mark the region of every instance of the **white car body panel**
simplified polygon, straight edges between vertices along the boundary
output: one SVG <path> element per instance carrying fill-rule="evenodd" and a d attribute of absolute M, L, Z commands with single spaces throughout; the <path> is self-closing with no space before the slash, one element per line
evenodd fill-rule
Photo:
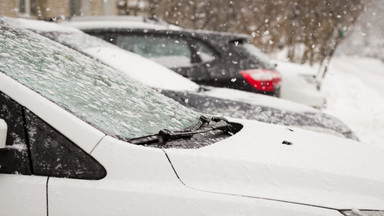
<path fill-rule="evenodd" d="M 215 144 L 197 150 L 165 149 L 180 179 L 189 187 L 204 191 L 264 198 L 338 209 L 383 209 L 384 199 L 384 174 L 383 149 L 349 140 L 307 131 L 295 128 L 291 131 L 288 127 L 241 120 L 235 120 L 244 124 L 244 128 L 234 136 Z M 292 142 L 292 145 L 281 144 L 284 141 Z"/>
<path fill-rule="evenodd" d="M 77 180 L 58 178 L 50 178 L 48 191 L 49 203 L 49 215 L 55 216 L 82 215 L 101 215 L 105 216 L 112 215 L 179 215 L 191 216 L 200 215 L 259 215 L 318 216 L 322 215 L 333 216 L 341 216 L 339 212 L 332 210 L 266 200 L 203 192 L 195 190 L 185 186 L 179 181 L 163 151 L 159 149 L 136 146 L 106 136 L 92 154 L 107 170 L 108 174 L 104 179 L 96 181 Z"/>
<path fill-rule="evenodd" d="M 46 195 L 46 189 L 47 177 L 41 176 L 30 176 L 14 174 L 0 174 L 0 216 L 24 216 L 28 215 L 35 216 L 42 216 L 47 214 Z"/>
<path fill-rule="evenodd" d="M 69 113 L 44 97 L 9 77 L 3 73 L 0 73 L 0 90 L 22 105 L 26 107 L 45 121 L 52 123 L 50 125 L 79 145 L 79 147 L 88 153 L 90 153 L 101 139 L 105 136 L 105 134 Z"/>
<path fill-rule="evenodd" d="M 7 123 L 2 119 L 0 119 L 0 149 L 5 148 L 6 142 L 7 133 L 8 129 Z"/>

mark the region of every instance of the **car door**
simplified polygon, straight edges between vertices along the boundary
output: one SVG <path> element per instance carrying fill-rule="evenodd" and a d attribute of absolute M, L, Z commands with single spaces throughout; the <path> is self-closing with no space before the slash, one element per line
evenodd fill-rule
<path fill-rule="evenodd" d="M 7 148 L 0 150 L 0 200 L 0 215 L 44 215 L 49 213 L 49 200 L 47 195 L 49 192 L 49 187 L 48 183 L 50 178 L 68 178 L 88 180 L 94 180 L 103 178 L 106 174 L 105 170 L 95 159 L 58 131 L 27 108 L 22 106 L 3 93 L 0 93 L 0 118 L 7 122 L 8 128 Z"/>
<path fill-rule="evenodd" d="M 198 83 L 202 83 L 210 80 L 210 76 L 206 71 L 206 66 L 202 63 L 201 58 L 197 55 L 196 46 L 185 36 L 179 34 L 143 32 L 144 33 L 136 32 L 128 32 L 108 33 L 110 32 L 97 33 L 91 32 L 91 34 L 100 36 L 104 34 L 104 39 L 122 48 L 140 55 L 173 70 L 178 73 Z"/>
<path fill-rule="evenodd" d="M 33 169 L 31 161 L 24 115 L 24 108 L 0 91 L 0 119 L 3 119 L 6 123 L 8 128 L 7 133 L 6 148 L 0 150 L 0 215 L 10 215 L 14 216 L 21 215 L 47 215 L 47 209 L 46 185 L 48 177 L 44 176 L 33 175 Z"/>
<path fill-rule="evenodd" d="M 207 43 L 191 36 L 187 38 L 192 51 L 192 56 L 194 56 L 194 69 L 189 72 L 199 77 L 196 82 L 203 85 L 208 85 L 217 86 L 218 78 L 217 74 L 221 73 L 219 65 L 219 56 L 218 52 L 214 49 Z M 186 70 L 183 68 L 179 68 L 179 70 Z"/>

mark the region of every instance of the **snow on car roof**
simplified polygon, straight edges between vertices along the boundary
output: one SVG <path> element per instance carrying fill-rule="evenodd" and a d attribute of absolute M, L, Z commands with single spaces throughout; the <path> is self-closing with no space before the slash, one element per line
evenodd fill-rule
<path fill-rule="evenodd" d="M 91 17 L 72 17 L 60 23 L 60 24 L 72 26 L 81 29 L 87 29 L 104 28 L 108 27 L 109 28 L 124 28 L 147 29 L 162 29 L 177 30 L 182 28 L 168 23 L 160 20 L 145 17 L 135 16 L 93 16 Z"/>
<path fill-rule="evenodd" d="M 21 27 L 21 28 L 32 29 L 36 31 L 43 32 L 65 32 L 69 33 L 76 32 L 81 32 L 81 31 L 75 28 L 65 26 L 61 26 L 54 23 L 47 22 L 36 20 L 30 20 L 18 18 L 11 18 L 5 17 L 7 18 L 4 18 L 7 22 L 13 25 Z"/>
<path fill-rule="evenodd" d="M 122 49 L 101 39 L 88 35 L 70 26 L 62 26 L 55 23 L 51 23 L 42 21 L 21 19 L 16 19 L 8 18 L 7 20 L 17 26 L 39 32 L 57 32 L 55 40 L 77 50 L 87 54 L 118 70 L 123 72 L 133 79 L 154 88 L 182 91 L 196 91 L 200 88 L 198 85 L 186 78 L 163 66 L 138 55 Z"/>
<path fill-rule="evenodd" d="M 195 29 L 185 29 L 179 26 L 168 23 L 164 21 L 158 19 L 139 16 L 75 16 L 58 23 L 71 26 L 81 29 L 107 29 L 105 28 L 114 29 L 140 29 L 163 30 L 170 30 L 175 31 L 188 32 L 194 34 L 200 34 L 224 37 L 228 37 L 241 40 L 244 39 L 250 39 L 249 35 L 236 33 L 224 32 L 220 32 L 207 30 Z"/>

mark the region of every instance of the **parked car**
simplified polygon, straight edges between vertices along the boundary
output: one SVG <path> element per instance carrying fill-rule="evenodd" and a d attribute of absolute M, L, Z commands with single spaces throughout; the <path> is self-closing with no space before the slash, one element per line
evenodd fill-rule
<path fill-rule="evenodd" d="M 21 26 L 27 28 L 99 60 L 125 73 L 130 77 L 153 88 L 160 89 L 161 93 L 177 101 L 183 105 L 200 112 L 245 119 L 256 120 L 264 122 L 304 128 L 358 140 L 357 136 L 343 123 L 337 119 L 312 108 L 279 99 L 258 94 L 245 92 L 232 89 L 212 87 L 201 87 L 189 80 L 162 66 L 152 62 L 137 55 L 121 49 L 102 40 L 85 34 L 79 30 L 69 27 L 41 21 L 18 19 L 8 19 L 17 26 Z"/>
<path fill-rule="evenodd" d="M 258 49 L 248 42 L 249 37 L 245 35 L 227 33 L 191 30 L 187 30 L 168 25 L 161 22 L 151 22 L 147 25 L 147 19 L 141 20 L 142 26 L 138 25 L 139 21 L 137 17 L 74 17 L 70 21 L 61 23 L 79 28 L 87 33 L 101 38 L 129 51 L 134 52 L 148 58 L 169 68 L 199 84 L 220 87 L 227 87 L 247 91 L 279 96 L 280 92 L 281 76 L 275 69 L 275 65 L 271 64 L 268 60 Z"/>
<path fill-rule="evenodd" d="M 0 142 L 6 136 L 6 143 L 0 143 L 0 215 L 52 215 L 194 215 L 282 215 L 307 216 L 328 215 L 332 216 L 353 215 L 381 215 L 384 209 L 384 168 L 383 149 L 353 141 L 313 132 L 251 121 L 210 117 L 201 117 L 195 112 L 150 89 L 131 80 L 126 75 L 81 54 L 37 34 L 8 24 L 0 17 L 0 120 Z"/>
<path fill-rule="evenodd" d="M 326 107 L 327 103 L 326 99 L 323 93 L 319 91 L 319 83 L 316 77 L 316 71 L 312 68 L 308 66 L 304 65 L 300 65 L 288 62 L 279 61 L 277 63 L 277 67 L 281 74 L 284 81 L 281 86 L 281 98 L 297 102 L 298 103 L 306 104 L 313 107 L 321 109 Z"/>
<path fill-rule="evenodd" d="M 145 17 L 136 17 L 132 16 L 126 17 L 96 17 L 78 17 L 70 18 L 61 24 L 71 25 L 89 33 L 107 40 L 123 48 L 130 50 L 160 63 L 174 70 L 191 79 L 203 79 L 216 76 L 211 74 L 219 71 L 222 75 L 213 83 L 196 80 L 196 82 L 210 85 L 225 86 L 223 87 L 233 86 L 240 89 L 248 91 L 254 91 L 255 89 L 249 88 L 250 84 L 262 91 L 268 90 L 269 94 L 272 92 L 270 82 L 264 82 L 275 76 L 275 81 L 282 80 L 280 87 L 274 87 L 276 96 L 277 95 L 281 98 L 290 100 L 317 108 L 324 108 L 326 105 L 326 99 L 319 90 L 310 83 L 308 77 L 303 77 L 301 72 L 296 71 L 297 67 L 283 67 L 280 65 L 277 67 L 279 74 L 258 70 L 253 71 L 249 70 L 241 72 L 243 76 L 237 77 L 236 66 L 243 68 L 249 67 L 274 69 L 276 64 L 270 61 L 268 57 L 255 47 L 247 42 L 249 38 L 245 35 L 200 31 L 189 34 L 190 30 L 186 30 L 176 26 L 157 19 L 149 19 Z M 148 53 L 149 49 L 141 50 L 139 45 L 133 45 L 125 44 L 124 40 L 128 39 L 140 44 L 144 47 L 152 46 L 156 41 L 165 45 L 166 43 L 157 39 L 157 35 L 168 36 L 171 31 L 181 31 L 186 33 L 172 35 L 178 39 L 173 41 L 180 47 L 179 38 L 184 35 L 186 40 L 191 37 L 193 41 L 203 42 L 190 47 L 194 56 L 199 56 L 205 64 L 201 63 L 195 63 L 191 57 L 192 69 L 188 66 L 180 68 L 177 64 L 186 64 L 185 59 L 180 61 L 172 61 L 174 57 L 162 52 L 154 51 L 155 54 Z M 220 80 L 227 75 L 233 75 L 229 84 L 220 83 Z M 221 66 L 216 68 L 215 64 L 221 64 L 220 61 L 226 61 L 224 65 L 229 66 L 228 69 Z M 142 44 L 145 38 L 150 38 L 151 43 Z M 203 78 L 199 78 L 199 70 L 206 74 Z M 254 59 L 262 65 L 252 65 L 251 63 Z M 235 48 L 237 52 L 232 52 L 230 47 Z M 167 44 L 172 43 L 168 37 Z M 239 85 L 242 81 L 246 87 Z M 212 58 L 216 61 L 209 62 Z M 116 38 L 122 38 L 116 42 Z M 243 82 L 245 77 L 247 82 Z M 216 35 L 214 39 L 212 35 Z M 160 50 L 164 50 L 163 46 Z"/>

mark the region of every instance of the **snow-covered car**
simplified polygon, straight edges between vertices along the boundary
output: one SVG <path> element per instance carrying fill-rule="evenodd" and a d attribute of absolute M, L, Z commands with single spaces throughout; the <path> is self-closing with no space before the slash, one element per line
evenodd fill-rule
<path fill-rule="evenodd" d="M 164 67 L 133 53 L 126 51 L 97 38 L 87 35 L 76 29 L 69 27 L 41 21 L 18 19 L 8 19 L 16 25 L 27 28 L 99 60 L 125 73 L 130 77 L 153 88 L 159 89 L 161 93 L 171 98 L 188 107 L 200 112 L 245 119 L 256 120 L 268 123 L 280 124 L 290 126 L 294 126 L 343 136 L 347 138 L 358 140 L 357 136 L 342 122 L 315 109 L 288 101 L 253 93 L 246 92 L 232 89 L 211 87 L 200 87 L 191 81 L 172 71 Z"/>
<path fill-rule="evenodd" d="M 382 215 L 384 208 L 384 150 L 350 140 L 294 128 L 245 120 L 204 117 L 149 88 L 132 81 L 126 75 L 40 35 L 8 24 L 0 17 L 0 151 L 0 215 L 48 215 L 52 216 L 67 215 L 228 215 L 281 215 L 304 216 Z"/>
<path fill-rule="evenodd" d="M 317 108 L 321 109 L 326 107 L 327 103 L 326 99 L 322 92 L 320 92 L 318 88 L 319 84 L 316 78 L 316 74 L 313 68 L 305 65 L 300 65 L 288 62 L 277 61 L 277 67 L 281 74 L 284 81 L 281 86 L 281 98 L 282 98 L 311 106 Z"/>
<path fill-rule="evenodd" d="M 249 88 L 248 82 L 261 88 L 263 83 L 271 87 L 271 83 L 267 83 L 268 77 L 274 77 L 274 74 L 265 74 L 260 71 L 256 72 L 248 69 L 257 68 L 265 68 L 271 71 L 275 71 L 276 69 L 267 56 L 254 46 L 248 42 L 247 36 L 243 35 L 225 33 L 223 34 L 217 34 L 212 32 L 188 30 L 172 25 L 160 20 L 150 20 L 144 17 L 134 17 L 130 16 L 126 17 L 118 16 L 120 17 L 73 17 L 66 20 L 60 24 L 73 26 L 93 35 L 104 39 L 125 49 L 135 52 L 164 65 L 193 80 L 198 83 L 220 86 L 225 83 L 224 86 L 249 91 L 253 91 Z M 298 66 L 283 67 L 278 64 L 277 70 L 281 74 L 277 76 L 282 80 L 278 92 L 278 97 L 318 108 L 323 108 L 326 104 L 326 100 L 316 88 L 307 81 L 311 78 L 303 77 L 302 73 L 297 71 Z M 182 41 L 192 40 L 190 45 L 191 49 L 196 51 L 191 56 L 201 56 L 202 63 L 194 63 L 193 67 L 187 66 L 181 61 L 167 61 L 168 58 L 160 58 L 164 53 L 150 54 L 151 45 L 148 43 L 160 42 L 162 46 L 165 44 L 176 43 L 175 48 L 182 46 Z M 215 77 L 215 82 L 210 81 L 210 77 Z M 192 41 L 199 41 L 198 45 L 193 44 Z M 265 80 L 260 83 L 256 83 L 258 79 Z M 256 63 L 252 63 L 254 58 L 256 58 Z M 166 37 L 166 41 L 159 40 Z M 217 71 L 224 74 L 217 75 Z M 237 72 L 242 69 L 241 75 Z M 254 76 L 256 81 L 251 81 Z M 225 79 L 232 81 L 224 82 Z M 176 50 L 171 53 L 178 53 Z M 192 57 L 190 62 L 194 62 Z M 204 83 L 204 79 L 209 81 Z"/>

